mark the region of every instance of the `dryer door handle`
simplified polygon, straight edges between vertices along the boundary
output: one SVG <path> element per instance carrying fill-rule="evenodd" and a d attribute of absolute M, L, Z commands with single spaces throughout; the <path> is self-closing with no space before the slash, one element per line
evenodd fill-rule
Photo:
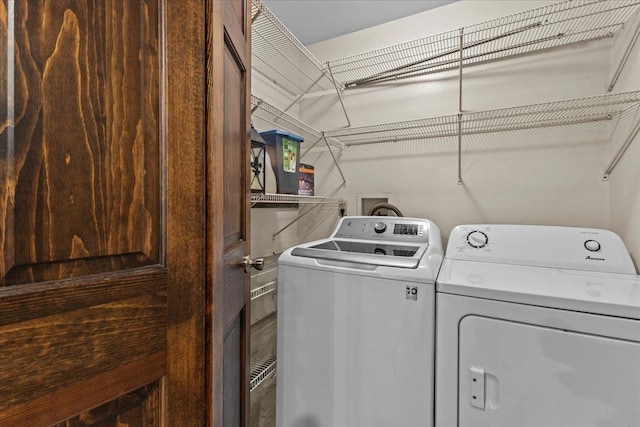
<path fill-rule="evenodd" d="M 470 366 L 470 403 L 473 407 L 484 410 L 485 408 L 485 373 L 484 369 L 476 366 Z"/>

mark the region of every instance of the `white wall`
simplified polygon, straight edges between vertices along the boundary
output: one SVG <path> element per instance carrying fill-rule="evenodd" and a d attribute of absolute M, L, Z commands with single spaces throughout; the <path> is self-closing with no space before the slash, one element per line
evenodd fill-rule
<path fill-rule="evenodd" d="M 611 195 L 610 201 L 611 223 L 611 229 L 622 237 L 632 255 L 636 268 L 640 267 L 640 136 L 637 136 L 620 162 L 610 177 Z M 636 45 L 625 68 L 613 91 L 622 92 L 640 90 L 640 40 Z M 633 21 L 615 41 L 612 72 L 614 72 L 619 60 L 639 22 L 640 16 Z M 610 155 L 612 159 L 624 140 L 625 135 L 620 135 L 611 147 Z M 635 116 L 634 120 L 640 120 L 640 116 Z"/>
<path fill-rule="evenodd" d="M 406 142 L 348 147 L 342 154 L 340 164 L 347 178 L 347 189 L 339 188 L 340 178 L 327 155 L 307 160 L 316 164 L 316 180 L 320 194 L 336 194 L 348 200 L 348 214 L 356 214 L 356 198 L 361 193 L 392 193 L 394 202 L 406 216 L 427 217 L 439 224 L 445 239 L 454 225 L 465 223 L 527 223 L 609 228 L 609 184 L 601 179 L 609 154 L 607 129 L 601 126 L 582 125 L 514 132 L 486 134 L 464 138 L 462 165 L 463 185 L 457 185 L 457 144 L 455 139 Z M 463 111 L 474 111 L 604 94 L 609 83 L 611 38 L 585 45 L 465 69 Z M 540 1 L 480 1 L 470 0 L 457 3 L 314 45 L 309 48 L 321 62 L 421 37 L 548 4 Z M 454 114 L 458 111 L 458 82 L 456 73 L 433 76 L 424 80 L 364 89 L 346 90 L 344 99 L 353 126 L 383 123 Z M 313 97 L 300 104 L 300 118 L 321 129 L 333 129 L 344 125 L 344 117 L 335 96 Z"/>

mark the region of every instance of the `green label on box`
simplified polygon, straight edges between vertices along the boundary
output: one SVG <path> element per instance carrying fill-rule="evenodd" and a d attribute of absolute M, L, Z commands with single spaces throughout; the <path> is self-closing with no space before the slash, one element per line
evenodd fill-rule
<path fill-rule="evenodd" d="M 284 137 L 282 139 L 283 167 L 283 171 L 290 173 L 297 173 L 297 142 Z"/>

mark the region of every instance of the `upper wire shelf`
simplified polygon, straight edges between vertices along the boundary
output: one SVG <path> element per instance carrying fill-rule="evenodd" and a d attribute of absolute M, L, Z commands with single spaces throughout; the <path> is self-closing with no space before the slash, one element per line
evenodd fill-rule
<path fill-rule="evenodd" d="M 325 135 L 337 138 L 347 146 L 366 144 L 417 140 L 475 134 L 569 125 L 602 121 L 609 121 L 629 111 L 640 109 L 640 91 L 630 92 L 559 101 L 515 107 L 459 114 L 425 119 L 327 131 Z"/>
<path fill-rule="evenodd" d="M 252 0 L 252 67 L 271 81 L 294 97 L 299 97 L 310 91 L 324 91 L 336 89 L 330 76 L 320 63 L 315 58 L 260 0 Z"/>
<path fill-rule="evenodd" d="M 462 45 L 462 67 L 477 65 L 572 44 L 612 37 L 638 9 L 640 0 L 568 0 L 563 2 L 419 39 L 356 55 L 329 61 L 333 76 L 347 88 L 387 82 L 442 72 L 459 68 Z"/>

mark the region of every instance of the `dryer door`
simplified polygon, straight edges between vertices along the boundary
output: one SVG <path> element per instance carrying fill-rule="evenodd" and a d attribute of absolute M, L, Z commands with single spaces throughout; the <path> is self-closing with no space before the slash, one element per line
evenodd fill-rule
<path fill-rule="evenodd" d="M 576 427 L 619 426 L 640 426 L 640 343 L 478 316 L 467 316 L 460 323 L 459 372 L 459 427 L 538 427 L 543 426 Z"/>

